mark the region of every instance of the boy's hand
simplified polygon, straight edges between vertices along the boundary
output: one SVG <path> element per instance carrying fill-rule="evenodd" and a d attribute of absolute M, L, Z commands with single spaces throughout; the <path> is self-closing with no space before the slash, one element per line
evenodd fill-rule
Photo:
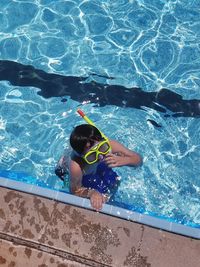
<path fill-rule="evenodd" d="M 101 210 L 103 205 L 103 203 L 107 202 L 106 201 L 106 197 L 102 194 L 95 190 L 92 190 L 91 195 L 90 193 L 90 198 L 91 206 L 97 211 Z"/>
<path fill-rule="evenodd" d="M 118 167 L 126 165 L 126 158 L 123 156 L 116 155 L 111 153 L 110 153 L 106 155 L 105 154 L 104 160 L 107 165 L 112 168 L 113 167 Z"/>

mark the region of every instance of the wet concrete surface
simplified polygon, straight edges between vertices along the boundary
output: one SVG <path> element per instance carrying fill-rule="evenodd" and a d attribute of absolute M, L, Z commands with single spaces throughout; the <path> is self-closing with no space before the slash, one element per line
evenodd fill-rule
<path fill-rule="evenodd" d="M 52 200 L 0 187 L 0 266 L 25 266 L 44 267 L 48 266 L 67 267 L 98 266 L 127 267 L 196 267 L 200 266 L 200 240 L 190 238 L 170 233 L 139 224 L 113 217 L 107 215 L 84 209 L 79 208 Z"/>
<path fill-rule="evenodd" d="M 14 244 L 11 242 L 6 241 L 8 240 L 0 240 L 0 266 L 5 267 L 3 266 L 10 267 L 50 267 L 48 266 L 55 267 L 85 267 L 89 265 L 87 265 L 81 264 L 74 261 L 70 261 L 62 257 L 54 255 L 51 255 L 50 253 L 42 251 L 28 247 Z"/>

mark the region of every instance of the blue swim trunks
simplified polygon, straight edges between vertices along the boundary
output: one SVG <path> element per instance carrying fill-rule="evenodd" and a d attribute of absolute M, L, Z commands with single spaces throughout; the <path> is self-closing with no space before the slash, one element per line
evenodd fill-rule
<path fill-rule="evenodd" d="M 101 193 L 110 193 L 115 185 L 118 179 L 118 176 L 116 172 L 115 172 L 103 162 L 101 162 L 97 167 L 96 173 L 95 174 L 91 174 L 83 175 L 82 180 L 82 186 L 88 188 L 94 189 Z"/>

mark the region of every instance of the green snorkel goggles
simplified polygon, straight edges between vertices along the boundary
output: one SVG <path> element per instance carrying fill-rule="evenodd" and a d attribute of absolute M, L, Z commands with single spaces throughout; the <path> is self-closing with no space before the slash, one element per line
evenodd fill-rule
<path fill-rule="evenodd" d="M 92 164 L 98 161 L 99 160 L 99 156 L 101 155 L 103 156 L 107 154 L 111 151 L 111 147 L 108 139 L 95 125 L 84 113 L 83 111 L 79 109 L 77 112 L 88 124 L 92 125 L 97 128 L 100 132 L 102 137 L 104 140 L 99 142 L 93 146 L 82 156 L 86 163 L 91 164 Z"/>

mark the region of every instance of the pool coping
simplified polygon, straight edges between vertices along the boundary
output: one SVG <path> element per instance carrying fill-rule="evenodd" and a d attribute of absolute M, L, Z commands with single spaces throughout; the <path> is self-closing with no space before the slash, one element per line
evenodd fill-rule
<path fill-rule="evenodd" d="M 128 210 L 120 207 L 113 206 L 109 204 L 104 204 L 102 209 L 100 212 L 111 216 L 120 218 L 149 226 L 167 231 L 173 233 L 190 237 L 197 239 L 200 239 L 200 228 L 183 225 L 175 222 L 169 221 L 164 218 L 161 218 L 150 215 Z M 0 186 L 3 187 L 20 191 L 31 194 L 36 195 L 68 204 L 82 208 L 92 210 L 89 199 L 84 198 L 69 194 L 69 193 L 56 190 L 48 188 L 45 188 L 35 185 L 13 180 L 0 176 Z"/>

